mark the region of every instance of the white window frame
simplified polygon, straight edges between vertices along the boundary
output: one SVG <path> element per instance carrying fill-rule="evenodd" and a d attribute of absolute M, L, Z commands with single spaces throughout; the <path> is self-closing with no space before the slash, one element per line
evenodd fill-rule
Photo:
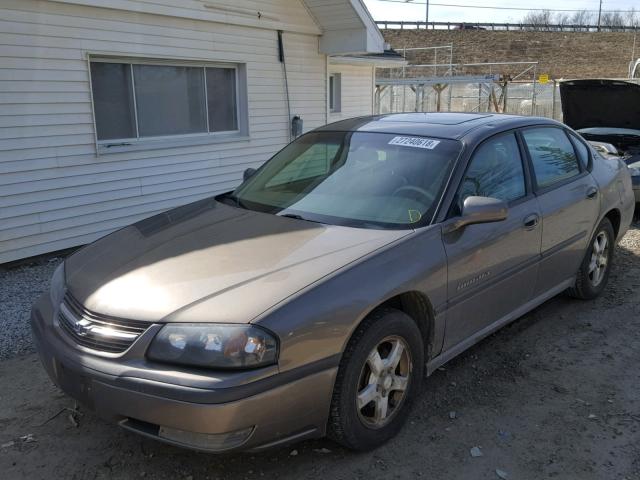
<path fill-rule="evenodd" d="M 98 155 L 128 151 L 189 146 L 249 140 L 248 115 L 248 96 L 246 86 L 246 64 L 231 62 L 198 61 L 147 57 L 129 57 L 94 54 L 87 54 L 89 73 L 90 93 L 96 149 Z M 207 131 L 185 134 L 139 137 L 138 115 L 135 94 L 135 78 L 133 72 L 133 65 L 174 66 L 202 68 L 203 72 L 204 97 Z M 95 108 L 93 96 L 93 87 L 91 83 L 91 63 L 119 63 L 129 65 L 131 72 L 133 95 L 133 103 L 136 137 L 119 139 L 99 140 L 95 115 Z M 234 130 L 210 132 L 206 76 L 206 67 L 231 69 L 235 69 L 236 115 L 238 128 Z"/>

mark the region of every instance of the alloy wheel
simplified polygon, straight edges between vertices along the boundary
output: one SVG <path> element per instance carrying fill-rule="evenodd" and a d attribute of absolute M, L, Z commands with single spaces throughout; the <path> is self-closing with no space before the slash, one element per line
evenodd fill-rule
<path fill-rule="evenodd" d="M 356 399 L 356 403 L 358 414 L 362 422 L 369 428 L 380 428 L 386 425 L 400 409 L 404 402 L 412 371 L 412 361 L 410 351 L 405 341 L 401 337 L 392 336 L 385 338 L 370 352 L 360 374 Z"/>
<path fill-rule="evenodd" d="M 600 231 L 594 239 L 592 247 L 592 253 L 588 269 L 588 274 L 590 282 L 594 287 L 598 286 L 602 281 L 605 275 L 609 260 L 609 244 L 608 237 L 605 231 Z"/>

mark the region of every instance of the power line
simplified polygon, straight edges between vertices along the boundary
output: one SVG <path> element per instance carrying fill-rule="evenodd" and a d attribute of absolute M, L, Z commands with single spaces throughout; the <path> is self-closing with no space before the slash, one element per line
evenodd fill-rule
<path fill-rule="evenodd" d="M 507 7 L 470 5 L 460 4 L 453 4 L 428 2 L 430 6 L 439 6 L 459 8 L 472 8 L 479 9 L 502 10 L 527 11 L 538 11 L 561 12 L 597 12 L 601 10 L 597 9 L 595 10 L 589 9 L 559 9 L 537 8 Z M 426 5 L 427 1 L 417 2 L 407 2 L 407 0 L 378 0 L 376 1 L 391 3 L 399 3 L 409 5 Z M 601 13 L 627 13 L 638 12 L 638 10 L 608 10 L 602 9 Z"/>

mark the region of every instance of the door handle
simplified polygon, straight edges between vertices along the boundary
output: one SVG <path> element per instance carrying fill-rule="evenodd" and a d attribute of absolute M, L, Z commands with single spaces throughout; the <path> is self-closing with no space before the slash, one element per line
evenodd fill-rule
<path fill-rule="evenodd" d="M 534 213 L 535 214 L 531 214 L 524 218 L 523 222 L 525 229 L 530 230 L 534 229 L 538 224 L 539 222 L 539 215 Z"/>
<path fill-rule="evenodd" d="M 586 193 L 586 197 L 589 199 L 593 199 L 597 196 L 598 192 L 598 190 L 596 187 L 592 186 L 593 187 L 588 188 Z"/>

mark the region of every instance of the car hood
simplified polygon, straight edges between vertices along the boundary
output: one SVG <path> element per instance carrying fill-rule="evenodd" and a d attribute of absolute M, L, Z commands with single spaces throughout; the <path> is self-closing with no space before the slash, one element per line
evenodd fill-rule
<path fill-rule="evenodd" d="M 600 127 L 636 129 L 640 129 L 640 85 L 624 81 L 610 80 L 572 80 L 559 83 L 564 123 L 576 130 L 587 128 Z"/>
<path fill-rule="evenodd" d="M 360 229 L 320 224 L 241 209 L 222 204 L 211 198 L 157 215 L 120 230 L 85 247 L 66 260 L 66 280 L 68 292 L 89 311 L 100 315 L 148 321 L 205 322 L 246 323 L 274 305 L 323 277 L 365 255 L 411 233 L 410 231 Z"/>

